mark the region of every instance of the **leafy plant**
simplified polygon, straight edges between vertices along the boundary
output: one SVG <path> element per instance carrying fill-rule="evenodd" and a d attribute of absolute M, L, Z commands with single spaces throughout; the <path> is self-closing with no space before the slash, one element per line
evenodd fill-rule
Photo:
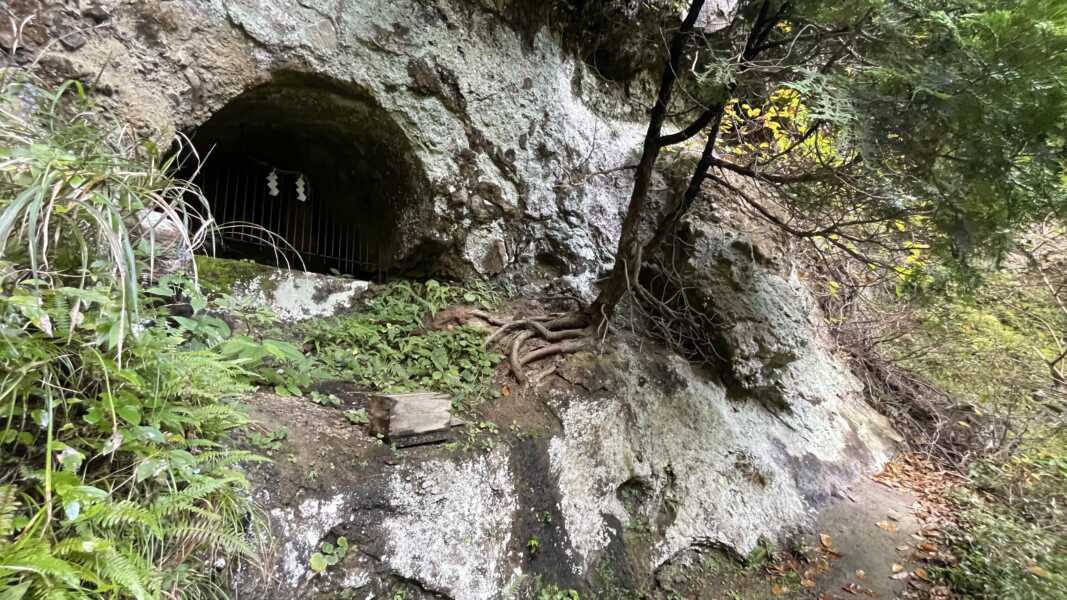
<path fill-rule="evenodd" d="M 344 412 L 344 415 L 349 422 L 355 425 L 365 425 L 369 423 L 369 418 L 366 409 L 351 409 Z"/>
<path fill-rule="evenodd" d="M 337 538 L 336 545 L 326 542 L 321 544 L 320 551 L 312 554 L 310 558 L 310 567 L 315 573 L 320 574 L 324 573 L 328 567 L 336 565 L 345 558 L 349 549 L 349 544 L 347 538 L 342 536 Z"/>
<path fill-rule="evenodd" d="M 326 394 L 316 391 L 311 391 L 310 398 L 311 402 L 322 406 L 339 407 L 342 405 L 340 398 L 333 394 Z"/>
<path fill-rule="evenodd" d="M 966 501 L 963 515 L 965 527 L 948 531 L 948 540 L 959 562 L 951 566 L 931 571 L 955 590 L 971 598 L 982 599 L 1016 598 L 1022 600 L 1064 598 L 1063 592 L 1067 587 L 1067 543 L 1062 533 L 1056 527 L 1023 521 L 1013 511 L 1005 511 L 999 503 L 972 497 Z"/>
<path fill-rule="evenodd" d="M 258 340 L 243 335 L 231 337 L 221 344 L 217 350 L 224 356 L 236 359 L 250 366 L 256 377 L 256 384 L 272 386 L 277 394 L 283 396 L 302 396 L 304 389 L 312 384 L 320 373 L 319 363 L 312 358 L 305 356 L 301 350 L 290 342 L 270 339 Z"/>
<path fill-rule="evenodd" d="M 249 389 L 250 375 L 242 361 L 218 354 L 215 348 L 229 327 L 209 314 L 192 276 L 160 277 L 163 263 L 194 249 L 204 233 L 183 228 L 201 197 L 193 187 L 166 175 L 169 165 L 151 144 L 142 144 L 91 106 L 79 84 L 71 83 L 49 92 L 24 73 L 0 70 L 0 474 L 0 598 L 157 598 L 177 590 L 190 597 L 219 594 L 225 575 L 210 566 L 216 557 L 231 565 L 242 559 L 255 563 L 259 553 L 248 534 L 265 532 L 249 501 L 248 482 L 236 465 L 262 458 L 224 446 L 228 433 L 247 421 L 231 398 Z M 178 228 L 177 249 L 161 242 L 149 223 L 162 219 Z M 190 315 L 172 318 L 167 305 L 179 295 L 192 308 Z M 141 286 L 154 275 L 159 283 Z"/>
<path fill-rule="evenodd" d="M 259 449 L 267 451 L 276 451 L 280 449 L 283 441 L 288 437 L 288 428 L 282 428 L 262 434 L 255 432 L 248 433 L 248 440 L 250 444 Z"/>
<path fill-rule="evenodd" d="M 429 389 L 450 393 L 460 403 L 479 400 L 490 394 L 489 383 L 493 367 L 499 356 L 487 352 L 484 347 L 484 332 L 468 326 L 442 330 L 431 330 L 426 327 L 426 321 L 443 308 L 470 299 L 478 304 L 487 302 L 487 292 L 477 292 L 429 281 L 424 284 L 404 282 L 388 285 L 367 301 L 365 311 L 329 320 L 312 322 L 302 326 L 306 341 L 315 355 L 340 376 L 378 390 L 399 392 Z"/>
<path fill-rule="evenodd" d="M 555 584 L 549 584 L 539 589 L 537 596 L 537 600 L 581 600 L 578 592 L 572 589 L 565 589 L 561 588 Z"/>

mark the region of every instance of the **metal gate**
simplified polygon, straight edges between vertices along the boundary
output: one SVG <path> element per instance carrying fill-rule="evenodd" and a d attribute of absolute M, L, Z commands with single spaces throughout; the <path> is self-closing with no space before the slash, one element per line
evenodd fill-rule
<path fill-rule="evenodd" d="M 307 270 L 365 276 L 380 275 L 380 252 L 360 235 L 358 224 L 339 219 L 325 204 L 330 199 L 314 187 L 305 174 L 279 169 L 255 160 L 216 156 L 205 162 L 196 181 L 209 201 L 222 238 L 223 255 L 246 258 L 296 269 L 306 266 Z"/>

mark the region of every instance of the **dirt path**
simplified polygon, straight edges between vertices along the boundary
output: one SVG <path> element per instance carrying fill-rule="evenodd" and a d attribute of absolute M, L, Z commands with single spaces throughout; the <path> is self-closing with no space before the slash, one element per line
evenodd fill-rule
<path fill-rule="evenodd" d="M 919 541 L 920 524 L 914 509 L 918 500 L 914 495 L 892 489 L 876 481 L 863 480 L 848 492 L 848 498 L 831 507 L 820 516 L 815 527 L 817 532 L 808 539 L 808 546 L 820 548 L 830 569 L 822 573 L 814 573 L 804 584 L 815 584 L 808 590 L 811 596 L 825 600 L 850 597 L 905 598 L 911 589 L 909 574 L 922 567 L 914 560 L 914 550 Z"/>
<path fill-rule="evenodd" d="M 755 564 L 744 566 L 729 558 L 710 552 L 687 557 L 686 565 L 663 571 L 658 579 L 667 599 L 674 600 L 857 600 L 871 598 L 890 600 L 947 600 L 951 597 L 946 589 L 930 581 L 926 569 L 928 559 L 946 557 L 936 543 L 940 532 L 935 525 L 948 518 L 946 505 L 936 500 L 952 482 L 946 476 L 913 457 L 901 456 L 891 463 L 881 475 L 859 481 L 836 502 L 823 509 L 806 534 L 795 539 L 790 552 L 779 552 L 769 559 L 757 559 Z"/>

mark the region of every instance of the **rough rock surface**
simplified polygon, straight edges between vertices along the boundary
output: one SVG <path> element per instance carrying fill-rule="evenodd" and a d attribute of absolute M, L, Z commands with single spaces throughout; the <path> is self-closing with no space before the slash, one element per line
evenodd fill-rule
<path fill-rule="evenodd" d="M 87 42 L 71 52 L 55 47 L 42 58 L 43 67 L 60 76 L 97 80 L 119 110 L 139 128 L 162 138 L 201 125 L 241 94 L 291 73 L 306 74 L 371 108 L 363 127 L 386 127 L 429 183 L 418 204 L 399 217 L 405 240 L 397 252 L 412 254 L 431 247 L 439 268 L 455 273 L 497 273 L 516 264 L 533 265 L 541 256 L 552 256 L 547 267 L 587 294 L 590 283 L 610 262 L 629 180 L 626 170 L 604 173 L 631 162 L 643 134 L 644 107 L 617 85 L 598 81 L 590 68 L 562 47 L 558 37 L 545 26 L 529 32 L 507 23 L 496 10 L 465 1 L 427 2 L 416 0 L 310 0 L 296 3 L 273 0 L 176 0 L 168 2 L 98 2 L 99 16 L 61 13 L 57 32 L 86 30 Z"/>
<path fill-rule="evenodd" d="M 253 467 L 254 492 L 276 535 L 271 578 L 244 572 L 238 580 L 239 598 L 393 598 L 452 598 L 463 600 L 535 596 L 548 584 L 579 590 L 582 597 L 662 596 L 654 574 L 695 549 L 714 547 L 745 555 L 761 538 L 778 539 L 809 520 L 815 510 L 861 475 L 877 470 L 892 451 L 888 425 L 862 402 L 861 387 L 820 340 L 817 311 L 789 267 L 765 259 L 755 243 L 727 228 L 693 221 L 686 233 L 692 249 L 681 261 L 731 353 L 723 373 L 701 370 L 644 340 L 612 338 L 603 355 L 572 355 L 552 377 L 478 409 L 497 426 L 456 431 L 457 445 L 390 449 L 347 421 L 339 410 L 265 394 L 248 399 L 258 419 L 268 428 L 288 427 L 289 437 L 272 464 Z M 100 1 L 46 10 L 26 39 L 44 49 L 51 34 L 63 37 L 40 58 L 43 71 L 98 82 L 98 91 L 141 130 L 162 138 L 203 125 L 237 99 L 295 98 L 303 85 L 314 89 L 316 129 L 338 124 L 358 145 L 368 140 L 405 164 L 408 190 L 419 195 L 396 215 L 398 262 L 430 263 L 428 270 L 458 275 L 507 273 L 519 284 L 532 282 L 538 272 L 583 295 L 610 264 L 631 179 L 627 171 L 644 133 L 645 106 L 622 85 L 604 81 L 551 30 L 515 16 L 539 3 L 453 0 L 188 0 Z M 310 554 L 343 534 L 354 546 L 342 563 L 317 576 L 308 566 Z M 295 316 L 351 302 L 361 284 L 317 294 L 312 281 Z M 732 10 L 729 2 L 716 2 L 704 25 L 710 29 Z M 357 390 L 336 390 L 349 410 L 365 403 Z M 634 55 L 612 65 L 626 77 L 644 59 Z M 644 3 L 615 2 L 623 15 Z M 274 101 L 269 114 L 280 115 L 286 102 Z M 278 302 L 276 285 L 261 301 Z M 284 116 L 285 125 L 297 128 L 300 119 Z M 17 0 L 18 11 L 39 3 Z"/>
<path fill-rule="evenodd" d="M 819 336 L 818 325 L 822 317 L 794 267 L 781 265 L 748 236 L 725 225 L 690 217 L 684 221 L 679 231 L 678 241 L 670 250 L 677 279 L 686 283 L 686 293 L 690 306 L 697 307 L 716 325 L 721 338 L 720 347 L 735 382 L 762 401 L 784 408 L 794 407 L 800 398 L 815 402 L 827 392 L 821 385 L 827 378 L 811 377 L 810 373 L 835 362 L 815 340 Z"/>
<path fill-rule="evenodd" d="M 602 356 L 576 355 L 561 366 L 559 375 L 501 401 L 518 408 L 511 426 L 494 434 L 475 427 L 457 433 L 457 445 L 390 449 L 346 421 L 339 410 L 264 394 L 250 401 L 258 419 L 269 427 L 288 427 L 287 460 L 280 456 L 254 473 L 256 496 L 270 515 L 279 542 L 274 581 L 264 588 L 241 585 L 267 597 L 336 597 L 349 588 L 356 598 L 383 597 L 403 588 L 410 598 L 446 597 L 467 600 L 536 597 L 537 589 L 550 583 L 589 594 L 641 593 L 659 597 L 654 574 L 677 557 L 695 549 L 714 547 L 745 556 L 762 539 L 778 541 L 814 518 L 815 511 L 861 476 L 878 469 L 891 453 L 887 424 L 857 398 L 857 382 L 830 363 L 812 363 L 804 396 L 816 401 L 799 403 L 789 414 L 774 414 L 761 404 L 731 397 L 716 377 L 696 370 L 677 356 L 630 341 L 618 344 Z M 314 576 L 307 565 L 311 553 L 344 534 L 358 551 L 323 576 Z M 364 405 L 361 393 L 336 391 L 348 408 Z M 543 410 L 557 425 L 543 426 L 528 414 Z"/>
<path fill-rule="evenodd" d="M 281 321 L 290 322 L 333 316 L 353 306 L 370 284 L 365 281 L 307 273 L 278 270 L 272 273 L 259 275 L 235 285 L 233 292 L 235 299 L 251 306 L 270 306 L 273 312 Z"/>

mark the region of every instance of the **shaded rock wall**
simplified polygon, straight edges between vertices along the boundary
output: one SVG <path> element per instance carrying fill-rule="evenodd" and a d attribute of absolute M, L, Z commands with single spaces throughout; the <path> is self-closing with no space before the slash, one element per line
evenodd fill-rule
<path fill-rule="evenodd" d="M 72 51 L 55 44 L 42 60 L 43 68 L 57 76 L 96 80 L 115 108 L 142 130 L 164 137 L 180 129 L 190 133 L 246 90 L 287 74 L 311 74 L 331 82 L 364 104 L 374 105 L 361 127 L 386 129 L 413 153 L 412 168 L 429 181 L 419 200 L 399 216 L 402 242 L 396 249 L 396 262 L 415 261 L 420 250 L 432 255 L 436 270 L 456 275 L 497 273 L 517 265 L 534 265 L 541 256 L 545 267 L 588 294 L 590 281 L 609 264 L 629 183 L 626 171 L 597 174 L 630 163 L 643 133 L 644 108 L 620 86 L 599 81 L 593 71 L 561 46 L 558 36 L 545 27 L 526 31 L 502 18 L 499 10 L 465 2 L 307 0 L 303 2 L 235 0 L 177 0 L 169 2 L 97 2 L 92 16 L 69 9 L 53 8 L 56 34 L 76 32 L 88 39 Z"/>

